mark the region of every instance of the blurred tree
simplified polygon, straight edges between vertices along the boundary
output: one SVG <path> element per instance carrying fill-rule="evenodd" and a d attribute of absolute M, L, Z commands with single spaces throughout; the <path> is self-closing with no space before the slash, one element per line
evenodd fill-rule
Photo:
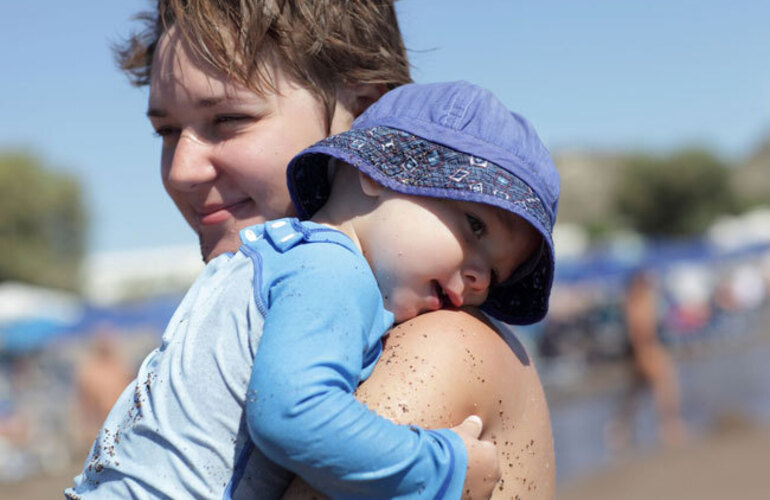
<path fill-rule="evenodd" d="M 72 290 L 77 290 L 79 286 L 79 265 L 84 253 L 87 220 L 80 187 L 77 180 L 65 174 L 46 169 L 42 162 L 31 155 L 19 152 L 0 152 L 0 281 L 15 280 L 41 285 Z"/>
<path fill-rule="evenodd" d="M 729 171 L 726 165 L 712 154 L 701 150 L 687 150 L 662 158 L 645 155 L 637 155 L 629 158 L 622 167 L 615 197 L 616 210 L 629 226 L 645 235 L 655 237 L 675 237 L 701 234 L 719 214 L 734 211 L 735 199 L 729 180 Z"/>

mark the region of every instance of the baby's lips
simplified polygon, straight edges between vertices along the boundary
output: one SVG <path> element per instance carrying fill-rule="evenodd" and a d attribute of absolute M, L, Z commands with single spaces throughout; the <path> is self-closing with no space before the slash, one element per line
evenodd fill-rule
<path fill-rule="evenodd" d="M 464 302 L 463 299 L 462 294 L 456 292 L 450 289 L 444 289 L 446 296 L 449 300 L 451 306 L 455 308 L 461 308 Z"/>
<path fill-rule="evenodd" d="M 438 298 L 440 308 L 460 308 L 464 304 L 463 295 L 449 288 L 445 288 L 439 281 L 435 280 L 433 281 L 435 294 Z"/>

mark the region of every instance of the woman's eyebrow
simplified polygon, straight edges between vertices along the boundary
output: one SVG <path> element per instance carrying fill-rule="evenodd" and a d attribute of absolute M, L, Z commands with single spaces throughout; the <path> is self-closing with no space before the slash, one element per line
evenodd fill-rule
<path fill-rule="evenodd" d="M 214 97 L 212 98 L 202 98 L 195 102 L 194 107 L 199 108 L 209 108 L 214 107 L 226 99 L 223 97 Z M 168 114 L 165 110 L 158 108 L 149 108 L 146 114 L 148 117 L 165 118 Z"/>
<path fill-rule="evenodd" d="M 197 108 L 208 108 L 213 107 L 225 100 L 225 97 L 213 97 L 211 98 L 203 98 L 196 101 L 195 106 Z"/>

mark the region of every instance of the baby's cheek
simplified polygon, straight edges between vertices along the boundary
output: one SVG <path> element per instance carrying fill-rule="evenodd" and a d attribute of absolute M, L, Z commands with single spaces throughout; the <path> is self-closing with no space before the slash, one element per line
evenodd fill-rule
<path fill-rule="evenodd" d="M 413 300 L 410 300 L 411 294 L 401 294 L 397 293 L 389 298 L 390 307 L 388 307 L 388 302 L 386 302 L 386 308 L 393 313 L 395 323 L 399 323 L 413 318 L 417 316 L 419 312 Z"/>

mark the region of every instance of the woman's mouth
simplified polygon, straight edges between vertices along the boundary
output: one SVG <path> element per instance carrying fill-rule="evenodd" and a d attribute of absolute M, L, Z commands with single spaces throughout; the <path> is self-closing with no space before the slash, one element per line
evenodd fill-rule
<path fill-rule="evenodd" d="M 199 222 L 202 226 L 218 224 L 234 216 L 234 212 L 235 212 L 251 200 L 247 198 L 240 201 L 227 205 L 218 206 L 198 212 L 198 216 Z"/>

